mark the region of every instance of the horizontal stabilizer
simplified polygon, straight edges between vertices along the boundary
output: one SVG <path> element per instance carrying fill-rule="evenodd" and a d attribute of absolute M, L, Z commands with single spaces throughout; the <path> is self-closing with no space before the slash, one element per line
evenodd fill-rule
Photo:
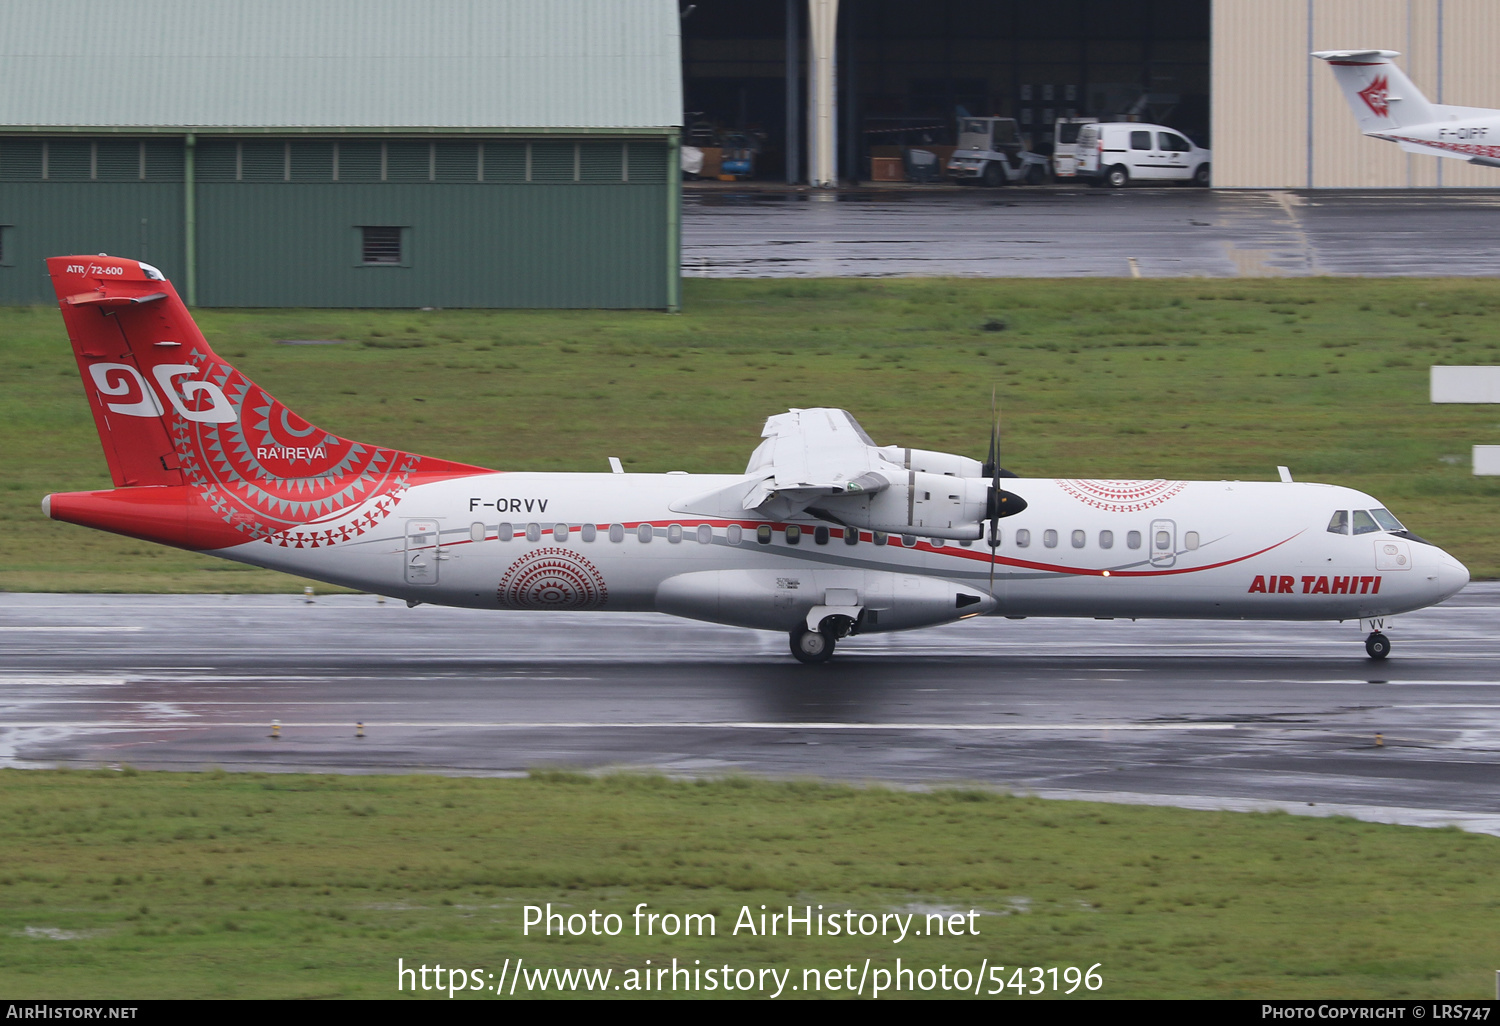
<path fill-rule="evenodd" d="M 157 292 L 146 295 L 110 294 L 101 288 L 97 291 L 66 296 L 63 301 L 71 306 L 91 306 L 107 308 L 121 308 L 155 302 L 166 298 L 166 292 Z"/>

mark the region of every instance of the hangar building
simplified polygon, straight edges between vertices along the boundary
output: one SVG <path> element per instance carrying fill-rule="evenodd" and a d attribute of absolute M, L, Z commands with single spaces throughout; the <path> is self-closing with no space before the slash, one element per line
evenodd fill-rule
<path fill-rule="evenodd" d="M 726 0 L 701 0 L 682 21 L 687 142 L 745 134 L 758 139 L 757 177 L 817 182 L 814 125 L 821 119 L 836 123 L 830 138 L 837 178 L 868 179 L 872 156 L 908 145 L 951 144 L 957 113 L 1015 117 L 1034 148 L 1047 153 L 1055 119 L 1074 115 L 1115 119 L 1128 115 L 1169 124 L 1214 149 L 1213 185 L 1238 188 L 1395 188 L 1441 186 L 1500 186 L 1500 171 L 1434 157 L 1405 155 L 1395 145 L 1362 138 L 1326 66 L 1307 55 L 1315 49 L 1394 48 L 1414 81 L 1437 102 L 1500 108 L 1500 64 L 1491 55 L 1500 33 L 1500 5 L 1491 0 L 876 0 L 773 0 L 752 5 Z M 813 84 L 823 65 L 834 81 L 827 113 L 818 114 Z M 835 9 L 831 29 L 818 30 L 816 11 Z"/>
<path fill-rule="evenodd" d="M 137 0 L 128 4 L 28 0 L 0 5 L 0 303 L 52 302 L 42 258 L 67 252 L 106 252 L 145 259 L 171 277 L 191 304 L 208 306 L 677 308 L 679 301 L 679 133 L 681 110 L 679 11 L 673 0 L 261 0 Z"/>

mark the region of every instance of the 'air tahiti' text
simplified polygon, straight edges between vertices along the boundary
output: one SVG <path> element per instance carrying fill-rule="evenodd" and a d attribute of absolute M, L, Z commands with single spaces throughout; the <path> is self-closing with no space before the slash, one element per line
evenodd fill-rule
<path fill-rule="evenodd" d="M 1378 576 L 1301 576 L 1301 594 L 1378 594 L 1382 578 Z M 1294 593 L 1298 579 L 1291 576 L 1269 576 L 1255 576 L 1248 589 L 1248 593 L 1289 594 Z"/>

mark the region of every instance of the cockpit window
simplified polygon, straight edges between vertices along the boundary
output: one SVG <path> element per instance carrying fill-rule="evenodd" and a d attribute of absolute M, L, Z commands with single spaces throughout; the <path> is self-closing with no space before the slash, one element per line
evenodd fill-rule
<path fill-rule="evenodd" d="M 1349 512 L 1341 510 L 1333 513 L 1332 517 L 1326 530 L 1330 533 L 1342 534 L 1347 535 L 1349 532 Z"/>
<path fill-rule="evenodd" d="M 1383 530 L 1392 532 L 1405 531 L 1404 526 L 1391 514 L 1384 507 L 1370 510 L 1370 514 Z"/>
<path fill-rule="evenodd" d="M 1369 512 L 1362 510 L 1354 510 L 1353 515 L 1353 534 L 1358 535 L 1376 532 L 1381 529 L 1372 517 Z"/>

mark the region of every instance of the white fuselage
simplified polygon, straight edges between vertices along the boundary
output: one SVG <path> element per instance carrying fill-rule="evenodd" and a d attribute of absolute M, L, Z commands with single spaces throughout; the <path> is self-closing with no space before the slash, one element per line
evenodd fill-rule
<path fill-rule="evenodd" d="M 1500 111 L 1475 108 L 1471 116 L 1454 115 L 1448 119 L 1399 127 L 1366 131 L 1368 136 L 1396 142 L 1409 152 L 1468 159 L 1481 163 L 1500 164 Z"/>
<path fill-rule="evenodd" d="M 1380 502 L 1353 489 L 1319 484 L 1246 482 L 1095 481 L 1005 479 L 1006 488 L 1026 498 L 1026 510 L 1002 520 L 991 589 L 991 552 L 987 538 L 966 543 L 922 537 L 860 533 L 857 544 L 847 544 L 848 529 L 807 514 L 783 521 L 690 508 L 695 498 L 748 480 L 735 475 L 495 473 L 419 485 L 399 494 L 397 508 L 355 538 L 319 547 L 315 537 L 361 519 L 362 507 L 308 526 L 307 544 L 253 542 L 215 551 L 221 556 L 406 600 L 478 608 L 585 608 L 662 611 L 754 627 L 786 629 L 837 589 L 882 594 L 899 605 L 901 591 L 940 585 L 985 596 L 980 612 L 1009 616 L 1140 617 L 1336 620 L 1377 618 L 1438 603 L 1468 583 L 1467 569 L 1440 548 L 1382 530 L 1358 535 L 1328 532 L 1334 511 L 1376 509 Z M 667 582 L 710 571 L 752 594 L 738 605 L 694 605 L 703 592 Z M 888 616 L 884 630 L 924 625 Z"/>

